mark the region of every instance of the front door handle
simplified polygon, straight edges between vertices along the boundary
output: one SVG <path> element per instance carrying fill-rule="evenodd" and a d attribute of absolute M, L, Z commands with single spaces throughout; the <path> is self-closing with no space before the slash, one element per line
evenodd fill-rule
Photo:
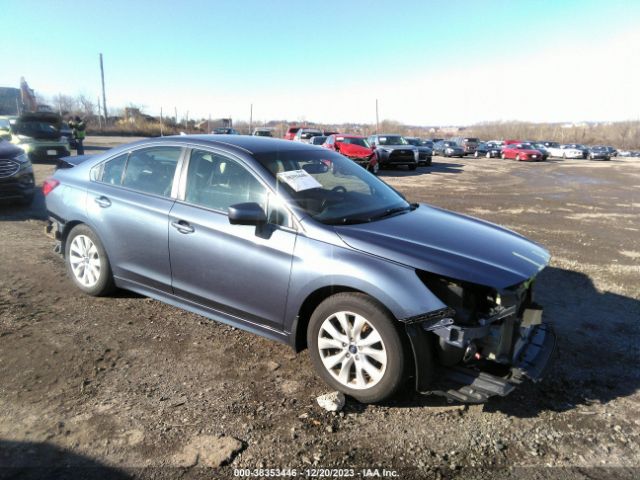
<path fill-rule="evenodd" d="M 99 205 L 100 207 L 105 208 L 111 206 L 111 202 L 108 198 L 104 196 L 100 196 L 95 198 L 95 203 Z"/>
<path fill-rule="evenodd" d="M 181 233 L 186 234 L 192 233 L 196 230 L 187 222 L 182 220 L 177 220 L 179 221 L 174 221 L 170 223 L 170 225 Z"/>

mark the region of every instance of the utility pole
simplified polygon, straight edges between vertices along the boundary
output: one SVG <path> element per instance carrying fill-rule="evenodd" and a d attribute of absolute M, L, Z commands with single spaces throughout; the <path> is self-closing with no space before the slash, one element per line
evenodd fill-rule
<path fill-rule="evenodd" d="M 178 122 L 177 107 L 174 107 L 174 119 L 175 119 L 174 123 L 176 128 L 178 127 Z"/>
<path fill-rule="evenodd" d="M 98 96 L 97 101 L 98 111 L 98 115 L 99 129 L 102 130 L 102 113 L 99 95 Z"/>
<path fill-rule="evenodd" d="M 101 77 L 102 89 L 102 95 L 103 99 L 102 104 L 104 114 L 105 124 L 106 126 L 108 123 L 108 116 L 106 102 L 105 84 L 104 77 L 103 58 L 102 53 L 99 54 L 100 64 Z"/>
<path fill-rule="evenodd" d="M 163 135 L 163 109 L 161 106 L 160 113 L 160 128 L 161 138 Z"/>
<path fill-rule="evenodd" d="M 250 136 L 252 133 L 252 119 L 253 105 L 251 102 L 250 107 L 250 117 L 249 132 Z"/>
<path fill-rule="evenodd" d="M 376 134 L 379 133 L 379 121 L 378 104 L 378 99 L 375 100 L 376 116 Z"/>

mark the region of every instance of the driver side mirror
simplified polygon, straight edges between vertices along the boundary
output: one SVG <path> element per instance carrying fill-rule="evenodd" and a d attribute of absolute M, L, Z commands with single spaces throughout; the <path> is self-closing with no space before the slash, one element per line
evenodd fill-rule
<path fill-rule="evenodd" d="M 266 223 L 267 219 L 266 214 L 260 205 L 254 202 L 249 202 L 245 203 L 241 203 L 229 206 L 228 215 L 229 223 L 233 225 L 249 225 L 258 226 Z"/>

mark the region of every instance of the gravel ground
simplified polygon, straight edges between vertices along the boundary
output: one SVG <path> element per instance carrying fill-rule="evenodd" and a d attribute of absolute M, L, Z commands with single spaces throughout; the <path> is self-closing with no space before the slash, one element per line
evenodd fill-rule
<path fill-rule="evenodd" d="M 387 404 L 363 406 L 349 398 L 342 413 L 323 411 L 315 398 L 330 391 L 313 373 L 307 351 L 296 355 L 287 347 L 126 291 L 109 298 L 91 298 L 80 294 L 66 277 L 63 262 L 52 250 L 52 241 L 43 235 L 44 203 L 40 196 L 30 208 L 0 207 L 0 478 L 177 478 L 233 478 L 235 469 L 295 469 L 298 476 L 351 473 L 360 479 L 368 473 L 395 474 L 397 478 L 637 478 L 640 474 L 639 363 L 640 343 L 640 162 L 636 159 L 615 159 L 610 162 L 556 161 L 534 164 L 494 159 L 434 159 L 433 167 L 409 171 L 383 171 L 381 177 L 413 201 L 426 202 L 507 226 L 547 246 L 553 255 L 551 266 L 542 273 L 537 284 L 537 301 L 545 306 L 544 317 L 557 325 L 559 350 L 546 379 L 541 384 L 524 386 L 508 397 L 473 406 L 447 404 L 438 399 L 416 395 L 408 388 Z M 90 137 L 88 153 L 132 139 Z M 54 169 L 51 165 L 37 164 L 36 174 L 39 184 Z M 256 471 L 258 478 L 284 472 Z M 320 468 L 341 468 L 347 471 L 324 472 Z"/>

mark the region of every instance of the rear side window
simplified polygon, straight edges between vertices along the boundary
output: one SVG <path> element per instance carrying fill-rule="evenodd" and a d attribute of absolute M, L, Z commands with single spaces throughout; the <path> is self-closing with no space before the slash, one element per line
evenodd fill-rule
<path fill-rule="evenodd" d="M 253 202 L 258 203 L 266 212 L 267 200 L 267 190 L 243 165 L 227 157 L 210 152 L 198 150 L 192 150 L 187 176 L 187 182 L 185 196 L 185 201 L 192 204 L 215 210 L 226 212 L 230 206 L 238 203 Z"/>
<path fill-rule="evenodd" d="M 122 186 L 141 192 L 170 197 L 176 167 L 182 150 L 180 147 L 150 147 L 131 152 L 128 159 L 123 178 Z"/>
<path fill-rule="evenodd" d="M 101 181 L 104 183 L 115 185 L 121 185 L 124 171 L 126 165 L 126 161 L 128 157 L 128 153 L 126 153 L 106 162 L 103 166 Z"/>

